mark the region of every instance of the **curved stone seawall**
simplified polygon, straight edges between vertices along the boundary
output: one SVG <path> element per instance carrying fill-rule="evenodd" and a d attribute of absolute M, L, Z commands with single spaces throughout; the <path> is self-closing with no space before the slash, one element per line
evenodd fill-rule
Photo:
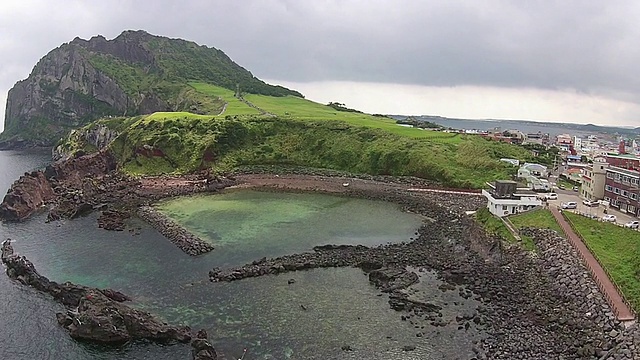
<path fill-rule="evenodd" d="M 192 256 L 200 255 L 212 251 L 214 247 L 189 231 L 154 208 L 149 206 L 142 206 L 137 210 L 138 215 L 150 224 L 168 239 L 186 253 Z"/>

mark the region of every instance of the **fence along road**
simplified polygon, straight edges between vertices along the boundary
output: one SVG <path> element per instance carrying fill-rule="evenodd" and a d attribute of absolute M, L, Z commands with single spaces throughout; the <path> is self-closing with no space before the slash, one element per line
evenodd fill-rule
<path fill-rule="evenodd" d="M 551 207 L 551 212 L 561 227 L 567 238 L 579 253 L 582 259 L 589 270 L 598 286 L 605 296 L 618 320 L 624 322 L 635 322 L 635 316 L 633 312 L 614 283 L 611 280 L 601 265 L 581 239 L 572 228 L 557 208 Z"/>

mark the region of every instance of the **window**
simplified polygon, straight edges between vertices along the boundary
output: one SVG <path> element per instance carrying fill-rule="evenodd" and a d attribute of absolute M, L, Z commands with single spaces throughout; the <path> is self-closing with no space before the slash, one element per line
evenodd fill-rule
<path fill-rule="evenodd" d="M 635 214 L 635 210 L 636 210 L 634 206 L 632 205 L 628 205 L 627 210 L 627 211 Z"/>
<path fill-rule="evenodd" d="M 610 198 L 605 196 L 604 199 L 605 201 L 609 202 L 611 199 Z"/>
<path fill-rule="evenodd" d="M 623 178 L 622 176 L 622 181 L 625 182 L 629 183 L 627 182 L 629 182 L 629 178 L 628 176 L 624 176 Z"/>
<path fill-rule="evenodd" d="M 638 194 L 634 193 L 630 193 L 629 195 L 631 199 L 636 200 L 638 199 Z"/>
<path fill-rule="evenodd" d="M 507 210 L 507 206 L 505 205 L 503 205 L 502 208 L 502 210 Z"/>
<path fill-rule="evenodd" d="M 610 185 L 606 185 L 605 190 L 609 192 L 613 191 L 611 186 Z"/>
<path fill-rule="evenodd" d="M 621 195 L 627 197 L 628 195 L 627 191 L 625 190 L 621 190 Z"/>
<path fill-rule="evenodd" d="M 612 191 L 616 194 L 620 194 L 620 189 L 618 188 L 614 188 L 614 191 Z"/>
<path fill-rule="evenodd" d="M 614 177 L 613 173 L 609 172 L 608 171 L 606 177 L 610 179 L 613 179 Z"/>

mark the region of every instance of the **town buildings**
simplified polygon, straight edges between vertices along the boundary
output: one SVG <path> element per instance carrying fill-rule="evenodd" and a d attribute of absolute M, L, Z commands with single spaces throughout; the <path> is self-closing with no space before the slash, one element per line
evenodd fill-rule
<path fill-rule="evenodd" d="M 542 205 L 542 201 L 538 198 L 536 193 L 528 189 L 517 188 L 517 184 L 515 181 L 499 180 L 492 183 L 487 183 L 490 189 L 481 191 L 488 201 L 487 206 L 490 212 L 498 217 L 502 217 L 523 212 Z"/>
<path fill-rule="evenodd" d="M 606 170 L 606 174 L 604 194 L 604 200 L 609 202 L 611 207 L 618 209 L 619 211 L 628 213 L 634 216 L 638 215 L 640 207 L 639 199 L 640 195 L 640 172 L 615 166 L 609 166 Z"/>
<path fill-rule="evenodd" d="M 606 174 L 606 170 L 610 165 L 602 159 L 596 159 L 591 165 L 584 169 L 582 176 L 581 196 L 584 199 L 592 201 L 600 200 L 604 199 L 604 195 Z"/>

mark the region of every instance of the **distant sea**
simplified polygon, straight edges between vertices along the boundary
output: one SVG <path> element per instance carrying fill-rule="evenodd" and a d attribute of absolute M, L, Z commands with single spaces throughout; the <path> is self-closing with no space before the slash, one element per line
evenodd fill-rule
<path fill-rule="evenodd" d="M 424 115 L 415 117 L 420 120 L 433 122 L 448 128 L 471 130 L 490 131 L 498 128 L 501 130 L 518 130 L 524 133 L 548 133 L 552 138 L 561 134 L 569 134 L 573 136 L 585 137 L 589 135 L 598 135 L 600 139 L 607 138 L 611 140 L 616 140 L 615 133 L 625 133 L 627 136 L 636 132 L 631 128 L 627 129 L 622 127 L 606 126 L 583 125 L 566 123 L 559 123 L 539 122 L 523 120 L 492 120 L 488 119 L 478 120 L 450 118 Z M 391 115 L 391 117 L 397 120 L 404 119 L 408 116 L 402 115 Z"/>
<path fill-rule="evenodd" d="M 575 136 L 585 137 L 597 133 L 587 132 L 572 129 L 568 129 L 559 125 L 555 125 L 547 123 L 543 123 L 527 122 L 511 120 L 472 120 L 439 118 L 439 119 L 430 120 L 440 125 L 457 129 L 463 129 L 492 130 L 499 127 L 502 130 L 518 130 L 524 133 L 549 133 L 552 138 L 561 134 L 568 134 Z"/>

